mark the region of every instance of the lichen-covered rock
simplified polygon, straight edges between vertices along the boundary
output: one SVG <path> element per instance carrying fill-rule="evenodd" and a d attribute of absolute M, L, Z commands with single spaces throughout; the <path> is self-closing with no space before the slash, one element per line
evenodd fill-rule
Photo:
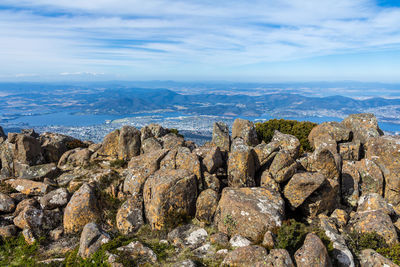
<path fill-rule="evenodd" d="M 11 143 L 7 140 L 2 143 L 0 143 L 0 161 L 1 165 L 0 176 L 1 177 L 5 178 L 14 176 L 14 161 L 13 157 L 15 148 L 15 145 Z"/>
<path fill-rule="evenodd" d="M 64 224 L 64 229 L 65 233 L 80 232 L 87 223 L 95 221 L 99 218 L 98 203 L 97 197 L 94 188 L 88 184 L 85 183 L 74 193 L 66 207 L 64 212 L 64 216 L 63 220 Z"/>
<path fill-rule="evenodd" d="M 284 190 L 284 195 L 288 200 L 292 208 L 297 208 L 315 191 L 324 183 L 326 179 L 322 174 L 316 173 L 310 173 L 306 172 L 304 173 L 298 173 L 293 176 L 285 187 Z"/>
<path fill-rule="evenodd" d="M 283 249 L 271 249 L 269 254 L 264 262 L 259 262 L 258 266 L 283 267 L 294 267 L 293 261 L 292 260 L 287 250 Z"/>
<path fill-rule="evenodd" d="M 16 162 L 30 166 L 36 165 L 44 163 L 44 158 L 42 154 L 41 145 L 38 139 L 28 135 L 20 134 L 16 134 L 14 138 L 9 138 L 9 142 L 15 144 L 14 159 Z"/>
<path fill-rule="evenodd" d="M 113 158 L 117 158 L 121 159 L 130 160 L 131 158 L 140 154 L 141 142 L 141 135 L 139 130 L 134 127 L 130 126 L 123 126 L 120 130 L 118 129 L 110 133 L 105 137 L 103 141 L 102 146 L 97 152 L 101 155 L 107 156 Z"/>
<path fill-rule="evenodd" d="M 341 122 L 342 124 L 353 132 L 353 141 L 360 141 L 362 145 L 367 142 L 370 137 L 377 137 L 384 134 L 379 128 L 378 123 L 376 118 L 373 114 L 367 113 L 362 113 L 360 114 L 354 114 L 350 115 Z"/>
<path fill-rule="evenodd" d="M 210 174 L 206 172 L 204 174 L 204 181 L 205 189 L 212 189 L 217 192 L 220 192 L 221 183 L 220 182 L 216 175 L 217 174 Z"/>
<path fill-rule="evenodd" d="M 244 119 L 237 118 L 234 122 L 232 128 L 232 139 L 239 138 L 243 139 L 246 144 L 250 146 L 255 146 L 259 143 L 254 123 Z"/>
<path fill-rule="evenodd" d="M 218 204 L 219 196 L 218 198 L 218 193 L 212 189 L 207 189 L 203 191 L 202 191 L 198 197 L 196 203 L 196 214 L 195 216 L 199 221 L 207 223 L 211 223 L 213 220 L 214 215 Z"/>
<path fill-rule="evenodd" d="M 187 148 L 179 148 L 176 157 L 176 168 L 179 169 L 187 170 L 195 175 L 197 179 L 197 183 L 198 187 L 200 190 L 204 188 L 202 177 L 201 165 L 200 161 L 199 156 L 194 153 L 193 153 Z"/>
<path fill-rule="evenodd" d="M 262 173 L 260 181 L 260 185 L 261 187 L 265 187 L 275 191 L 279 193 L 281 192 L 281 189 L 280 184 L 275 181 L 269 171 L 267 170 Z"/>
<path fill-rule="evenodd" d="M 211 174 L 216 172 L 218 168 L 222 167 L 224 164 L 223 158 L 219 147 L 209 147 L 211 148 L 207 149 L 202 157 L 202 162 L 207 171 Z"/>
<path fill-rule="evenodd" d="M 392 245 L 398 242 L 397 238 L 398 238 L 395 226 L 393 224 L 390 217 L 385 210 L 379 209 L 380 210 L 361 211 L 357 211 L 350 221 L 349 224 L 353 230 L 362 233 L 370 233 L 375 232 L 379 235 L 384 238 L 387 244 Z"/>
<path fill-rule="evenodd" d="M 157 261 L 157 256 L 154 252 L 154 251 L 147 247 L 142 244 L 141 242 L 137 241 L 133 241 L 127 245 L 122 247 L 117 248 L 117 250 L 122 252 L 131 259 L 135 261 L 139 266 L 143 265 L 146 263 L 155 264 Z"/>
<path fill-rule="evenodd" d="M 323 215 L 318 218 L 320 218 L 320 227 L 332 243 L 333 247 L 332 256 L 337 266 L 342 267 L 354 267 L 355 265 L 353 256 L 351 252 L 347 246 L 344 237 L 340 233 L 337 228 L 335 224 L 336 223 L 333 219 Z"/>
<path fill-rule="evenodd" d="M 4 141 L 6 138 L 7 137 L 4 132 L 2 127 L 0 125 L 0 143 Z"/>
<path fill-rule="evenodd" d="M 177 136 L 177 135 L 173 133 L 168 133 L 170 134 L 167 134 L 161 138 L 159 140 L 162 142 L 164 150 L 165 149 L 177 149 L 180 147 L 184 147 L 185 145 L 185 141 L 183 137 Z"/>
<path fill-rule="evenodd" d="M 195 215 L 195 209 L 197 194 L 197 187 L 195 175 L 186 170 L 159 170 L 147 179 L 145 183 L 143 192 L 146 217 L 153 229 L 162 229 L 176 225 L 181 217 L 191 217 Z"/>
<path fill-rule="evenodd" d="M 146 139 L 141 142 L 141 152 L 143 153 L 147 153 L 162 149 L 162 145 L 156 138 L 152 137 Z"/>
<path fill-rule="evenodd" d="M 100 228 L 97 224 L 93 223 L 89 223 L 84 226 L 80 239 L 78 255 L 84 259 L 88 258 L 94 254 L 102 245 L 107 243 L 111 241 L 110 236 L 101 229 Z"/>
<path fill-rule="evenodd" d="M 230 246 L 233 248 L 243 247 L 251 245 L 251 241 L 246 238 L 241 236 L 242 235 L 234 235 L 229 241 Z"/>
<path fill-rule="evenodd" d="M 365 249 L 361 251 L 360 256 L 360 266 L 363 267 L 397 267 L 399 266 L 388 259 L 384 257 L 375 251 L 371 249 Z"/>
<path fill-rule="evenodd" d="M 40 135 L 39 137 L 42 149 L 42 152 L 46 162 L 57 163 L 61 157 L 66 151 L 79 147 L 87 147 L 84 143 L 72 137 L 56 133 L 49 133 L 47 132 Z"/>
<path fill-rule="evenodd" d="M 0 193 L 0 212 L 8 213 L 13 212 L 16 206 L 13 198 L 12 198 L 6 194 L 2 193 Z"/>
<path fill-rule="evenodd" d="M 45 164 L 41 165 L 31 166 L 23 171 L 20 176 L 20 178 L 38 181 L 46 177 L 47 178 L 54 178 L 57 176 L 59 169 L 58 171 L 57 167 L 55 163 L 48 163 L 50 164 Z"/>
<path fill-rule="evenodd" d="M 167 134 L 168 134 L 169 131 L 168 130 L 163 128 L 161 125 L 155 124 L 149 124 L 149 125 L 142 127 L 140 131 L 141 131 L 141 140 L 143 141 L 147 139 L 152 137 L 159 138 Z"/>
<path fill-rule="evenodd" d="M 26 195 L 39 195 L 46 194 L 49 190 L 50 189 L 48 185 L 44 183 L 40 182 L 33 181 L 25 179 L 11 179 L 6 181 L 7 185 L 8 184 L 16 190 Z"/>
<path fill-rule="evenodd" d="M 206 230 L 198 226 L 190 224 L 180 226 L 168 233 L 168 239 L 175 247 L 195 249 L 203 245 L 206 241 L 208 237 L 208 234 Z"/>
<path fill-rule="evenodd" d="M 69 197 L 69 193 L 67 189 L 63 188 L 58 189 L 50 192 L 40 198 L 40 204 L 43 210 L 44 209 L 54 209 L 60 207 L 62 207 L 68 203 Z"/>
<path fill-rule="evenodd" d="M 276 182 L 281 183 L 288 181 L 295 173 L 297 169 L 297 163 L 291 153 L 285 150 L 281 150 L 283 151 L 278 152 L 274 158 L 269 169 L 269 172 Z"/>
<path fill-rule="evenodd" d="M 310 144 L 315 148 L 319 147 L 315 144 L 315 138 L 316 140 L 319 136 L 327 134 L 328 135 L 337 143 L 340 142 L 348 141 L 352 138 L 351 130 L 346 127 L 342 124 L 337 122 L 325 122 L 323 123 L 318 125 L 312 129 L 308 137 Z"/>
<path fill-rule="evenodd" d="M 340 176 L 342 163 L 339 155 L 333 153 L 329 149 L 323 148 L 321 149 L 316 149 L 308 159 L 308 166 L 307 170 L 315 172 L 319 172 L 325 176 L 326 178 L 331 179 L 338 181 Z M 335 159 L 335 155 L 339 156 Z"/>
<path fill-rule="evenodd" d="M 316 216 L 321 213 L 329 213 L 336 209 L 339 203 L 339 183 L 335 180 L 329 179 L 325 179 L 324 183 L 316 190 L 301 204 L 300 208 L 304 215 L 312 218 Z"/>
<path fill-rule="evenodd" d="M 228 166 L 228 185 L 231 187 L 248 187 L 255 186 L 255 182 L 254 178 L 255 172 L 255 164 L 252 150 L 248 150 L 246 151 L 233 151 L 229 153 Z"/>
<path fill-rule="evenodd" d="M 279 144 L 280 149 L 289 152 L 292 156 L 292 157 L 296 159 L 298 157 L 300 149 L 300 142 L 297 137 L 288 134 L 284 134 L 276 130 L 275 130 L 274 134 L 272 138 L 271 142 L 275 142 Z"/>
<path fill-rule="evenodd" d="M 341 143 L 338 145 L 339 149 L 339 153 L 343 160 L 352 160 L 356 161 L 360 160 L 362 153 L 361 144 L 358 140 L 354 142 Z"/>
<path fill-rule="evenodd" d="M 212 143 L 218 147 L 223 151 L 229 151 L 230 149 L 230 140 L 229 129 L 227 125 L 225 123 L 221 122 L 215 122 L 213 126 L 212 141 Z"/>
<path fill-rule="evenodd" d="M 372 193 L 377 193 L 381 195 L 383 194 L 384 186 L 384 178 L 380 169 L 374 161 L 367 159 L 363 159 L 355 164 L 360 175 L 361 183 L 361 195 Z"/>
<path fill-rule="evenodd" d="M 385 199 L 380 195 L 376 193 L 368 193 L 370 194 L 363 195 L 359 200 L 357 210 L 359 212 L 371 211 L 376 210 L 382 210 L 390 216 L 395 215 L 395 212 L 392 206 L 388 203 L 386 199 Z"/>
<path fill-rule="evenodd" d="M 279 143 L 277 142 L 271 142 L 267 144 L 263 141 L 262 143 L 258 145 L 253 149 L 257 157 L 255 158 L 256 162 L 256 165 L 261 169 L 268 168 L 276 154 L 279 150 Z"/>
<path fill-rule="evenodd" d="M 385 190 L 384 195 L 391 205 L 392 204 L 397 211 L 400 211 L 400 193 L 398 189 L 400 188 L 400 176 L 398 175 L 400 172 L 400 138 L 393 136 L 382 136 L 380 137 L 370 138 L 368 142 L 365 144 L 366 154 L 366 158 L 375 162 L 380 168 L 382 172 L 385 179 Z"/>
<path fill-rule="evenodd" d="M 58 168 L 65 170 L 72 169 L 76 167 L 81 167 L 88 166 L 90 162 L 91 157 L 93 153 L 87 148 L 75 148 L 64 153 L 61 157 L 58 163 Z"/>
<path fill-rule="evenodd" d="M 119 146 L 118 151 L 118 157 L 121 159 L 130 160 L 131 158 L 140 154 L 141 142 L 141 134 L 139 130 L 134 127 L 130 126 L 123 126 L 121 129 L 119 137 L 118 146 Z"/>
<path fill-rule="evenodd" d="M 61 222 L 61 213 L 59 210 L 45 211 L 36 208 L 32 206 L 26 206 L 23 210 L 19 212 L 18 216 L 15 217 L 13 221 L 16 226 L 21 229 L 30 229 L 38 236 L 46 231 L 51 230 L 57 227 Z"/>
<path fill-rule="evenodd" d="M 128 165 L 128 169 L 126 172 L 126 177 L 124 181 L 123 191 L 132 194 L 141 194 L 144 184 L 148 177 L 159 169 L 161 160 L 167 155 L 168 151 L 163 149 L 148 153 L 132 158 Z"/>
<path fill-rule="evenodd" d="M 250 266 L 256 262 L 262 262 L 266 260 L 268 254 L 265 248 L 256 245 L 252 245 L 250 246 L 240 247 L 228 253 L 223 262 L 222 261 L 222 266 L 232 266 L 245 267 Z"/>
<path fill-rule="evenodd" d="M 123 203 L 119 209 L 116 216 L 116 225 L 118 229 L 122 234 L 127 235 L 134 233 L 144 224 L 143 204 L 143 200 L 141 196 L 137 194 L 135 194 Z"/>
<path fill-rule="evenodd" d="M 344 160 L 342 168 L 341 197 L 345 204 L 351 207 L 356 207 L 360 194 L 359 186 L 360 182 L 360 175 L 357 169 L 356 162 L 352 161 Z"/>
<path fill-rule="evenodd" d="M 318 236 L 313 233 L 309 233 L 306 237 L 303 245 L 300 249 L 296 251 L 294 256 L 296 263 L 297 267 L 304 267 L 319 266 L 323 267 L 332 266 L 327 250 L 322 242 Z"/>
<path fill-rule="evenodd" d="M 284 202 L 280 194 L 275 191 L 264 188 L 228 188 L 223 189 L 221 198 L 219 202 L 215 218 L 215 222 L 219 231 L 230 235 L 239 234 L 253 241 L 261 241 L 266 231 L 271 230 L 280 226 L 285 216 L 284 209 Z"/>

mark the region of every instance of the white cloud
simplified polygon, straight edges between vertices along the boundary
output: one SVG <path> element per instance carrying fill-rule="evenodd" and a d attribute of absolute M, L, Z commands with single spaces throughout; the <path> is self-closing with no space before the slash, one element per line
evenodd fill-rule
<path fill-rule="evenodd" d="M 52 73 L 82 73 L 90 70 L 94 73 L 114 72 L 139 73 L 185 71 L 229 69 L 255 64 L 293 60 L 318 56 L 381 50 L 386 49 L 400 49 L 400 8 L 380 8 L 371 0 L 302 0 L 264 1 L 260 0 L 246 1 L 200 1 L 124 0 L 65 0 L 53 1 L 49 0 L 17 1 L 4 0 L 2 4 L 11 8 L 0 11 L 0 58 L 3 63 L 0 71 L 12 73 L 28 72 Z"/>

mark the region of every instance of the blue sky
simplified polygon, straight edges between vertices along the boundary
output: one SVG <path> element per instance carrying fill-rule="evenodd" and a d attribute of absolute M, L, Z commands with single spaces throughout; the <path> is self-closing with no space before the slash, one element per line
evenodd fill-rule
<path fill-rule="evenodd" d="M 284 0 L 280 1 L 264 0 L 233 0 L 227 1 L 193 0 L 175 1 L 157 0 L 34 0 L 0 0 L 0 80 L 72 80 L 76 79 L 101 80 L 119 79 L 124 80 L 216 80 L 273 82 L 280 81 L 323 81 L 346 80 L 400 82 L 400 0 Z"/>

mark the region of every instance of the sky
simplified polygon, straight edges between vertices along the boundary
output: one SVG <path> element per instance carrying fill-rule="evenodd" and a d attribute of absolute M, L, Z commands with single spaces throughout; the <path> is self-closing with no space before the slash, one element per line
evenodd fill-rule
<path fill-rule="evenodd" d="M 51 80 L 151 80 L 213 81 L 217 80 L 271 82 L 294 81 L 334 81 L 345 80 L 372 81 L 396 83 L 400 82 L 400 0 L 218 0 L 54 0 L 0 0 L 0 81 Z"/>

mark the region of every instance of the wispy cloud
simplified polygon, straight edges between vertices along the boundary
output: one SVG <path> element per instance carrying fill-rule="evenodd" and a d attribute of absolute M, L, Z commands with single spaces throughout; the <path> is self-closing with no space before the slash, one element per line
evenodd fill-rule
<path fill-rule="evenodd" d="M 0 71 L 4 74 L 39 72 L 43 74 L 92 72 L 99 73 L 133 75 L 133 77 L 165 75 L 176 73 L 189 74 L 195 72 L 205 75 L 214 73 L 222 75 L 237 72 L 247 66 L 298 60 L 323 56 L 394 50 L 400 50 L 400 7 L 379 6 L 374 0 L 299 0 L 263 1 L 259 0 L 247 1 L 205 1 L 193 0 L 189 1 L 135 0 L 64 0 L 54 1 L 50 0 L 20 1 L 3 0 L 0 6 L 0 57 L 2 64 Z"/>

